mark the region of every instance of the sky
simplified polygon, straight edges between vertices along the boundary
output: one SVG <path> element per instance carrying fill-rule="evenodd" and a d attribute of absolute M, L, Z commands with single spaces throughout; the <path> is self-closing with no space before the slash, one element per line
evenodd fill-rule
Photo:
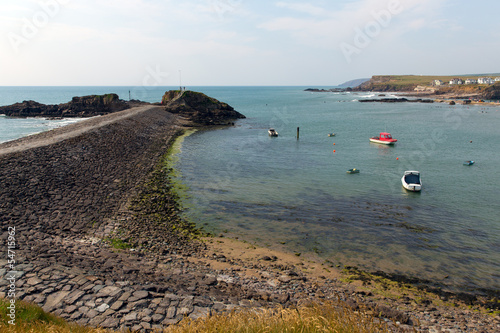
<path fill-rule="evenodd" d="M 185 0 L 0 0 L 0 86 L 116 86 L 238 86 L 272 85 L 289 86 L 335 86 L 349 80 L 387 74 L 443 75 L 491 73 L 499 73 L 500 37 L 498 16 L 500 2 L 491 0 L 317 0 L 313 1 Z"/>

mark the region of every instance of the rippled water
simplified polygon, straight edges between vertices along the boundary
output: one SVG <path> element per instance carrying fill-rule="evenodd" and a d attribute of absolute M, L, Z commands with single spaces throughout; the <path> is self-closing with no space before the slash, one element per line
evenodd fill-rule
<path fill-rule="evenodd" d="M 185 138 L 178 166 L 184 183 L 189 187 L 190 199 L 185 202 L 188 218 L 216 232 L 224 231 L 237 236 L 271 245 L 283 242 L 292 251 L 313 251 L 334 262 L 360 266 L 367 269 L 403 273 L 442 281 L 456 286 L 479 287 L 500 289 L 500 206 L 498 200 L 500 177 L 496 170 L 500 162 L 499 108 L 492 107 L 405 103 L 358 103 L 358 99 L 373 97 L 373 94 L 308 93 L 297 87 L 263 87 L 231 88 L 204 88 L 212 96 L 227 102 L 248 117 L 232 127 L 210 131 L 201 131 Z M 405 170 L 420 170 L 424 187 L 421 193 L 409 193 L 402 188 L 400 179 Z M 393 148 L 369 143 L 368 137 L 387 130 L 399 141 Z M 267 133 L 268 127 L 274 127 L 281 135 L 271 139 Z M 354 167 L 361 170 L 360 174 L 346 174 L 346 170 Z M 477 161 L 473 166 L 463 166 L 465 160 Z M 296 140 L 296 128 L 300 126 L 300 139 Z M 336 137 L 327 137 L 329 132 L 336 132 Z"/>

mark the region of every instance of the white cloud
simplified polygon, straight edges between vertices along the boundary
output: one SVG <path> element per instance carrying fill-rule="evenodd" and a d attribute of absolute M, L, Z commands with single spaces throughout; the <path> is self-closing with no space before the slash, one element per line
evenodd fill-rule
<path fill-rule="evenodd" d="M 478 47 L 496 38 L 496 31 L 481 31 L 470 21 L 484 14 L 479 10 L 466 22 L 471 6 L 461 11 L 448 0 L 310 0 L 278 0 L 274 2 L 233 0 L 188 0 L 184 1 L 162 0 L 65 0 L 58 14 L 22 47 L 20 54 L 15 55 L 5 35 L 9 32 L 20 33 L 24 17 L 30 19 L 45 0 L 17 0 L 13 1 L 0 1 L 1 84 L 17 83 L 22 84 L 65 83 L 71 81 L 89 84 L 95 79 L 95 84 L 125 84 L 128 77 L 140 84 L 147 66 L 166 68 L 177 76 L 178 69 L 182 68 L 184 77 L 210 84 L 212 78 L 216 84 L 231 84 L 231 78 L 240 83 L 258 84 L 258 80 L 276 84 L 281 80 L 286 84 L 295 77 L 293 84 L 299 84 L 302 77 L 311 83 L 314 77 L 328 78 L 328 73 L 342 75 L 347 79 L 380 64 L 373 71 L 382 73 L 396 64 L 387 58 L 387 53 L 406 59 L 402 66 L 420 63 L 422 55 L 440 52 L 466 35 Z M 399 4 L 403 11 L 391 14 L 388 24 L 383 23 L 357 58 L 355 66 L 346 66 L 339 44 L 353 42 L 356 32 L 387 18 L 383 14 Z"/>
<path fill-rule="evenodd" d="M 261 24 L 257 27 L 274 32 L 278 31 L 287 32 L 303 44 L 320 46 L 328 43 L 335 47 L 343 41 L 351 41 L 357 29 L 362 29 L 371 24 L 379 24 L 382 32 L 392 31 L 389 35 L 395 38 L 410 31 L 420 29 L 424 27 L 432 29 L 441 29 L 445 28 L 456 30 L 457 26 L 451 25 L 449 21 L 444 21 L 436 19 L 445 0 L 389 0 L 385 1 L 377 0 L 365 0 L 346 3 L 342 8 L 334 9 L 329 9 L 302 3 L 278 2 L 276 6 L 307 13 L 309 17 L 291 15 L 287 16 L 275 17 Z"/>
<path fill-rule="evenodd" d="M 321 7 L 315 6 L 309 3 L 296 3 L 282 2 L 278 2 L 276 5 L 277 7 L 286 8 L 299 12 L 304 13 L 315 16 L 328 16 L 329 12 L 323 8 Z"/>
<path fill-rule="evenodd" d="M 206 39 L 211 40 L 224 40 L 233 39 L 238 36 L 236 32 L 235 31 L 217 30 L 212 30 L 207 33 L 206 38 Z"/>

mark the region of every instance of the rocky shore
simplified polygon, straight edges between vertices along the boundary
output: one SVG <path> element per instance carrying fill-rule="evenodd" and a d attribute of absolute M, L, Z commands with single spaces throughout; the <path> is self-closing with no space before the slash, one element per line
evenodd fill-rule
<path fill-rule="evenodd" d="M 363 102 L 367 103 L 370 102 L 391 103 L 401 103 L 405 102 L 414 103 L 432 103 L 435 101 L 431 99 L 417 99 L 397 98 L 381 98 L 379 99 L 360 99 L 359 102 Z"/>
<path fill-rule="evenodd" d="M 475 303 L 473 309 L 454 297 L 446 298 L 406 288 L 394 294 L 387 290 L 380 293 L 368 285 L 377 283 L 358 280 L 349 284 L 335 268 L 292 255 L 258 248 L 250 244 L 224 238 L 199 239 L 200 230 L 180 217 L 175 192 L 171 188 L 168 168 L 162 160 L 174 140 L 189 125 L 193 124 L 185 114 L 166 112 L 165 107 L 146 105 L 93 118 L 55 130 L 0 145 L 0 218 L 2 243 L 6 244 L 9 227 L 15 228 L 15 271 L 9 269 L 5 245 L 0 260 L 0 297 L 5 297 L 9 282 L 6 277 L 14 277 L 16 297 L 40 305 L 46 310 L 81 324 L 114 329 L 130 329 L 134 331 L 148 331 L 174 324 L 186 317 L 195 318 L 239 307 L 257 307 L 281 304 L 287 306 L 310 300 L 341 299 L 353 308 L 368 311 L 388 322 L 391 331 L 468 332 L 494 332 L 500 329 L 498 316 L 483 313 L 485 308 Z"/>
<path fill-rule="evenodd" d="M 107 94 L 105 95 L 94 95 L 79 97 L 74 97 L 70 102 L 54 105 L 48 105 L 32 101 L 25 101 L 7 106 L 0 106 L 0 114 L 13 117 L 48 117 L 52 118 L 73 117 L 91 117 L 110 113 L 127 109 L 132 105 L 138 104 L 124 101 L 119 99 L 118 95 L 114 94 Z"/>

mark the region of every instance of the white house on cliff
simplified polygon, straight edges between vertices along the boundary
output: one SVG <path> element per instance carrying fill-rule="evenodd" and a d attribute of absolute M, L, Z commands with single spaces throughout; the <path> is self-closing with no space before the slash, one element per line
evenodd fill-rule
<path fill-rule="evenodd" d="M 463 83 L 462 79 L 458 78 L 455 78 L 449 81 L 449 83 L 450 85 L 463 84 Z"/>
<path fill-rule="evenodd" d="M 478 78 L 478 83 L 481 84 L 493 84 L 495 81 L 492 79 L 488 77 L 481 77 L 483 78 Z"/>

